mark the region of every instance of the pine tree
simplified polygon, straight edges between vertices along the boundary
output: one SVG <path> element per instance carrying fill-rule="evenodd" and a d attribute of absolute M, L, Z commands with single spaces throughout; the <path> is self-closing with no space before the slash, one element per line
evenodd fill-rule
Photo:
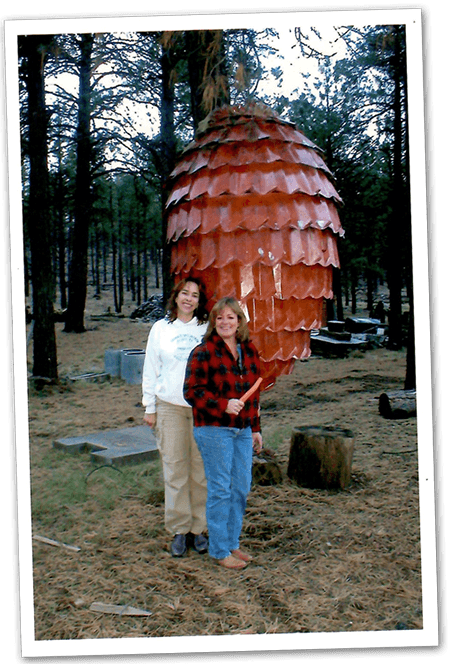
<path fill-rule="evenodd" d="M 49 178 L 47 162 L 47 112 L 45 101 L 44 69 L 50 47 L 53 41 L 51 36 L 29 35 L 19 39 L 19 54 L 22 60 L 22 71 L 24 75 L 27 94 L 27 143 L 26 152 L 29 163 L 29 199 L 26 219 L 31 253 L 31 273 L 34 323 L 33 332 L 33 376 L 55 382 L 58 378 L 53 303 L 53 276 L 51 246 L 51 224 L 49 190 Z"/>

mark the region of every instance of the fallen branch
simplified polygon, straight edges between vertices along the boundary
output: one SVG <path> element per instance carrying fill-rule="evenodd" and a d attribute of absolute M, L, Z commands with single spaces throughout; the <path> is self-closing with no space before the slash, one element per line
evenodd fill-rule
<path fill-rule="evenodd" d="M 130 616 L 150 616 L 153 614 L 151 612 L 140 609 L 138 609 L 128 605 L 122 605 L 106 604 L 98 602 L 95 602 L 90 605 L 90 610 L 98 612 L 120 615 L 121 616 L 125 615 Z"/>
<path fill-rule="evenodd" d="M 66 549 L 67 550 L 78 552 L 82 550 L 80 547 L 69 545 L 38 535 L 33 535 L 33 539 L 40 542 L 53 546 Z"/>
<path fill-rule="evenodd" d="M 382 450 L 381 455 L 394 455 L 411 454 L 417 452 L 417 449 L 410 449 L 412 450 L 392 451 L 383 451 Z"/>

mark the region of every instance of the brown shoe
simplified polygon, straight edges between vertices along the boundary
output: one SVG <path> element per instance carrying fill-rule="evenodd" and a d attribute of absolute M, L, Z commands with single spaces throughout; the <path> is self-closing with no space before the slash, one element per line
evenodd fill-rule
<path fill-rule="evenodd" d="M 231 555 L 245 562 L 249 562 L 254 558 L 250 554 L 240 549 L 238 549 L 231 552 Z"/>
<path fill-rule="evenodd" d="M 241 569 L 246 567 L 246 562 L 240 559 L 239 559 L 232 555 L 231 555 L 223 559 L 218 560 L 218 564 L 227 569 Z"/>

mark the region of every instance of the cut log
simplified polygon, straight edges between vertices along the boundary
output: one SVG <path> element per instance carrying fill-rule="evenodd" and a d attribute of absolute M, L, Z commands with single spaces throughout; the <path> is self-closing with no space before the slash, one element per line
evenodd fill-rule
<path fill-rule="evenodd" d="M 382 393 L 379 398 L 379 412 L 382 417 L 389 419 L 404 419 L 410 417 L 414 417 L 417 415 L 416 404 L 416 390 L 400 390 L 387 393 Z"/>
<path fill-rule="evenodd" d="M 352 432 L 343 428 L 320 427 L 295 427 L 292 433 L 287 475 L 301 486 L 309 488 L 328 489 L 344 489 L 349 485 L 351 478 L 351 473 L 354 445 L 354 440 Z"/>
<path fill-rule="evenodd" d="M 263 449 L 259 455 L 253 455 L 252 464 L 252 480 L 254 484 L 265 486 L 280 484 L 282 481 L 282 472 L 276 460 L 273 450 Z"/>

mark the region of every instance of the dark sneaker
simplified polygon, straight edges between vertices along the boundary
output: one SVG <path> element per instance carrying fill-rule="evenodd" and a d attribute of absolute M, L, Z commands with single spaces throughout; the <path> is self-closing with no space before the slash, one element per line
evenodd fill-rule
<path fill-rule="evenodd" d="M 187 550 L 186 541 L 186 536 L 183 534 L 178 534 L 174 536 L 171 545 L 171 552 L 173 557 L 180 557 L 184 556 Z"/>
<path fill-rule="evenodd" d="M 194 535 L 193 542 L 193 547 L 197 553 L 202 554 L 206 553 L 208 549 L 208 541 L 206 537 L 202 534 L 197 534 L 199 535 Z"/>

